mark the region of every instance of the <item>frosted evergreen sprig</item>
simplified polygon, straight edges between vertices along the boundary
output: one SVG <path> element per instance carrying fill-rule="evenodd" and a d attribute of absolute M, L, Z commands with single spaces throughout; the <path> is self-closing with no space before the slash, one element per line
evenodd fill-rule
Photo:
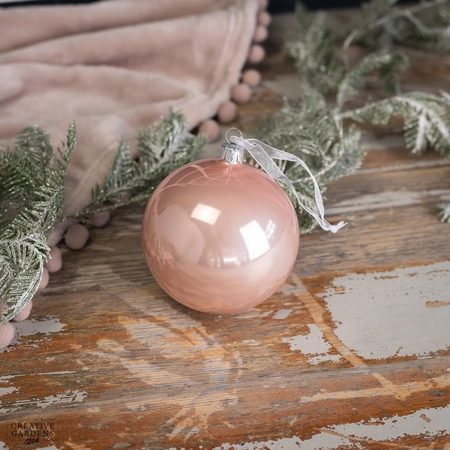
<path fill-rule="evenodd" d="M 37 291 L 42 277 L 44 265 L 50 254 L 47 240 L 56 223 L 67 218 L 61 217 L 65 194 L 64 182 L 67 168 L 76 145 L 76 130 L 73 124 L 69 130 L 66 143 L 55 153 L 50 143 L 50 137 L 39 127 L 29 127 L 18 135 L 13 149 L 0 150 L 0 325 L 10 321 L 33 297 Z M 206 143 L 204 135 L 193 136 L 189 132 L 183 115 L 171 111 L 161 122 L 140 131 L 138 139 L 139 158 L 133 158 L 126 143 L 120 143 L 111 168 L 102 185 L 96 185 L 92 192 L 92 201 L 75 218 L 88 221 L 87 216 L 95 212 L 115 209 L 132 203 L 145 202 L 164 178 L 175 169 L 193 160 Z"/>
<path fill-rule="evenodd" d="M 350 46 L 355 43 L 361 43 L 374 50 L 386 53 L 391 52 L 393 43 L 397 42 L 415 47 L 438 52 L 446 52 L 450 50 L 450 0 L 435 0 L 423 1 L 416 5 L 404 7 L 397 6 L 398 0 L 372 0 L 361 5 L 362 16 L 360 21 L 361 25 L 350 32 L 343 42 L 342 51 L 338 51 L 338 44 L 337 39 L 333 32 L 327 25 L 327 16 L 325 12 L 311 13 L 298 2 L 296 9 L 298 28 L 295 35 L 288 39 L 285 44 L 286 51 L 294 58 L 296 67 L 302 81 L 307 83 L 324 93 L 336 92 L 337 88 L 351 68 L 348 53 Z M 392 70 L 395 78 L 395 66 L 387 64 L 384 69 Z M 429 13 L 427 19 L 422 17 L 425 11 Z"/>
<path fill-rule="evenodd" d="M 69 130 L 66 143 L 55 153 L 52 148 L 49 137 L 46 133 L 37 127 L 27 128 L 18 135 L 14 148 L 0 151 L 0 320 L 0 324 L 8 322 L 31 300 L 38 288 L 42 277 L 44 264 L 48 257 L 50 250 L 46 242 L 55 224 L 60 218 L 65 195 L 64 182 L 67 167 L 75 147 L 76 141 L 75 124 Z"/>
<path fill-rule="evenodd" d="M 341 110 L 347 102 L 353 99 L 364 87 L 368 76 L 375 72 L 379 81 L 383 82 L 387 93 L 396 94 L 400 92 L 400 73 L 404 71 L 408 66 L 408 61 L 404 53 L 396 51 L 388 52 L 383 50 L 370 53 L 363 58 L 352 68 L 348 70 L 337 86 L 336 101 L 336 106 L 337 110 Z"/>
<path fill-rule="evenodd" d="M 361 108 L 344 112 L 339 115 L 340 119 L 350 118 L 358 122 L 367 122 L 377 125 L 386 125 L 393 116 L 400 117 L 404 123 L 403 127 L 406 146 L 415 154 L 420 154 L 429 146 L 445 157 L 450 157 L 450 109 L 449 94 L 442 92 L 439 96 L 422 92 L 413 92 L 392 97 L 368 104 Z"/>
<path fill-rule="evenodd" d="M 372 0 L 361 5 L 362 14 L 361 25 L 353 30 L 347 37 L 343 43 L 344 61 L 348 68 L 348 50 L 351 44 L 358 42 L 372 48 L 389 49 L 394 42 L 409 45 L 414 47 L 437 52 L 448 52 L 450 48 L 450 5 L 448 0 L 425 0 L 411 6 L 401 7 L 397 6 L 399 0 Z"/>
<path fill-rule="evenodd" d="M 288 39 L 285 43 L 285 49 L 288 54 L 293 57 L 297 71 L 301 80 L 311 86 L 323 93 L 335 92 L 338 85 L 345 75 L 345 70 L 337 53 L 335 43 L 336 39 L 334 34 L 326 24 L 327 15 L 323 12 L 319 12 L 314 14 L 310 13 L 299 1 L 296 5 L 296 15 L 299 26 L 295 35 Z"/>
<path fill-rule="evenodd" d="M 88 216 L 93 213 L 114 210 L 127 205 L 143 203 L 147 201 L 160 182 L 175 169 L 193 160 L 199 153 L 206 143 L 205 137 L 201 134 L 195 136 L 188 132 L 188 127 L 182 114 L 171 111 L 160 122 L 140 131 L 138 137 L 139 158 L 135 159 L 130 152 L 129 145 L 124 142 L 120 143 L 111 167 L 102 184 L 96 184 L 91 194 L 91 202 L 73 217 L 83 221 L 88 221 Z"/>
<path fill-rule="evenodd" d="M 344 124 L 342 120 L 336 119 L 323 94 L 311 87 L 305 87 L 302 97 L 298 100 L 291 103 L 286 102 L 282 109 L 264 122 L 258 131 L 258 137 L 262 140 L 277 148 L 296 154 L 306 163 L 314 174 L 322 193 L 325 192 L 327 184 L 352 172 L 358 168 L 365 153 L 359 144 L 360 132 L 358 128 L 353 125 L 344 130 Z M 289 178 L 292 182 L 302 203 L 313 209 L 315 208 L 314 186 L 310 178 L 301 165 L 284 161 L 279 163 L 281 169 Z M 316 222 L 309 214 L 305 214 L 301 208 L 296 207 L 302 233 L 311 232 L 316 227 Z M 287 188 L 286 192 L 296 206 L 295 197 Z"/>
<path fill-rule="evenodd" d="M 294 59 L 304 93 L 300 100 L 287 104 L 260 128 L 261 139 L 283 150 L 296 149 L 311 168 L 324 192 L 328 183 L 350 173 L 358 167 L 364 154 L 359 143 L 360 133 L 357 123 L 369 122 L 373 125 L 385 125 L 394 117 L 402 120 L 406 145 L 414 154 L 419 154 L 429 147 L 450 158 L 450 95 L 444 91 L 436 95 L 418 92 L 401 94 L 400 75 L 408 66 L 407 57 L 401 52 L 392 50 L 392 43 L 396 41 L 438 51 L 450 51 L 450 10 L 447 6 L 448 0 L 424 1 L 417 5 L 404 8 L 396 7 L 397 0 L 373 0 L 363 4 L 361 26 L 351 32 L 343 43 L 342 52 L 338 51 L 337 40 L 326 24 L 326 15 L 322 13 L 310 14 L 300 3 L 297 8 L 298 32 L 286 42 L 286 50 Z M 300 167 L 284 164 L 282 170 L 298 178 L 297 189 L 309 207 L 308 196 L 312 195 L 311 188 Z M 384 84 L 386 98 L 376 101 L 363 100 L 360 96 L 369 78 Z M 348 50 L 351 44 L 358 41 L 375 48 L 352 67 L 349 63 Z M 314 228 L 314 222 L 300 216 L 300 221 L 305 230 Z M 417 14 L 437 6 L 426 22 Z M 443 206 L 443 220 L 449 221 L 449 211 Z M 356 107 L 349 104 L 352 100 L 365 106 Z"/>

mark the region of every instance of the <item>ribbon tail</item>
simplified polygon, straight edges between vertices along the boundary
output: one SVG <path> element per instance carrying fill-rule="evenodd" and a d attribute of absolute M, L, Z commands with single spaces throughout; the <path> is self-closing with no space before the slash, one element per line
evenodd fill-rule
<path fill-rule="evenodd" d="M 335 234 L 341 228 L 347 224 L 342 221 L 335 225 L 331 225 L 324 217 L 324 209 L 323 202 L 319 186 L 315 178 L 306 164 L 298 157 L 290 153 L 279 150 L 264 143 L 256 139 L 249 139 L 247 140 L 237 136 L 232 136 L 231 140 L 237 144 L 245 148 L 260 166 L 274 179 L 285 184 L 292 192 L 295 196 L 300 206 L 312 216 L 325 231 L 330 231 Z M 297 192 L 291 181 L 281 170 L 273 160 L 276 159 L 291 161 L 300 164 L 306 170 L 313 182 L 315 193 L 315 199 L 319 214 L 301 202 Z"/>

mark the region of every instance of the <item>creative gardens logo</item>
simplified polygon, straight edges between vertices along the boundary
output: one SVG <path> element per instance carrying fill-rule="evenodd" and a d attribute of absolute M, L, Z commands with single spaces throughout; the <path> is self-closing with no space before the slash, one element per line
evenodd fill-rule
<path fill-rule="evenodd" d="M 6 439 L 6 445 L 14 447 L 11 448 L 22 448 L 33 447 L 51 444 L 58 438 L 58 422 L 53 420 L 47 420 L 43 421 L 39 420 L 31 421 L 11 421 L 7 422 Z"/>

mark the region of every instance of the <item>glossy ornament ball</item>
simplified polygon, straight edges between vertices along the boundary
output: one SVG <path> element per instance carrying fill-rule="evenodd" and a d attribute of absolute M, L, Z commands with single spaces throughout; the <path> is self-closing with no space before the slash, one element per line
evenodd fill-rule
<path fill-rule="evenodd" d="M 257 305 L 275 293 L 289 275 L 296 260 L 299 242 L 299 232 L 297 216 L 289 198 L 276 182 L 266 174 L 250 165 L 242 162 L 242 155 L 238 158 L 229 155 L 224 159 L 209 159 L 190 163 L 176 170 L 163 181 L 152 195 L 145 212 L 142 231 L 143 250 L 151 273 L 162 288 L 173 298 L 182 304 L 196 310 L 210 313 L 223 314 L 240 312 Z M 232 144 L 224 144 L 225 152 L 236 146 Z"/>

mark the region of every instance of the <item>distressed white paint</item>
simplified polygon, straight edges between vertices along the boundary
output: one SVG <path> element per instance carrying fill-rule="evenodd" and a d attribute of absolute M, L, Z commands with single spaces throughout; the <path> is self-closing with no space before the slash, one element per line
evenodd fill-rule
<path fill-rule="evenodd" d="M 76 371 L 57 371 L 55 372 L 40 372 L 32 374 L 27 373 L 23 374 L 9 375 L 0 377 L 0 383 L 8 383 L 12 380 L 18 377 L 29 376 L 33 375 L 36 376 L 63 375 L 76 373 Z"/>
<path fill-rule="evenodd" d="M 9 448 L 6 444 L 5 442 L 1 441 L 0 442 L 0 450 L 9 450 Z"/>
<path fill-rule="evenodd" d="M 37 334 L 47 335 L 51 333 L 59 332 L 64 329 L 65 325 L 60 322 L 59 319 L 53 316 L 49 316 L 41 320 L 33 319 L 28 320 L 21 322 L 14 322 L 15 332 L 15 336 L 10 345 L 4 349 L 0 349 L 0 353 L 13 350 L 14 345 L 18 343 L 21 337 L 34 335 Z"/>
<path fill-rule="evenodd" d="M 0 414 L 4 414 L 18 410 L 22 407 L 38 407 L 44 409 L 54 404 L 81 403 L 87 395 L 87 392 L 76 390 L 72 391 L 67 389 L 65 392 L 55 395 L 47 396 L 41 399 L 35 399 L 19 400 L 15 402 L 13 407 L 9 408 L 0 408 Z"/>
<path fill-rule="evenodd" d="M 342 358 L 340 354 L 333 354 L 325 353 L 327 354 L 319 355 L 315 356 L 308 359 L 309 364 L 313 365 L 317 365 L 323 362 L 339 362 Z"/>
<path fill-rule="evenodd" d="M 341 435 L 350 436 L 354 436 L 363 439 L 368 439 L 376 441 L 392 440 L 404 437 L 405 435 L 434 437 L 444 435 L 450 437 L 450 405 L 445 407 L 425 409 L 418 410 L 414 413 L 404 416 L 395 416 L 378 421 L 374 420 L 367 422 L 361 422 L 350 424 L 335 425 L 329 429 Z"/>
<path fill-rule="evenodd" d="M 450 189 L 434 189 L 436 190 L 418 191 L 386 191 L 370 194 L 360 195 L 354 198 L 340 201 L 327 208 L 327 215 L 333 215 L 348 214 L 354 212 L 361 212 L 369 210 L 386 209 L 413 205 L 416 204 L 422 204 L 426 199 L 435 198 L 436 202 L 443 201 L 450 201 Z"/>
<path fill-rule="evenodd" d="M 223 444 L 213 450 L 261 450 L 265 449 L 274 450 L 291 450 L 298 448 L 305 450 L 332 450 L 344 445 L 353 448 L 366 449 L 369 442 L 393 442 L 406 436 L 426 438 L 431 439 L 440 436 L 450 436 L 450 405 L 442 408 L 422 409 L 405 416 L 395 416 L 378 420 L 363 421 L 355 423 L 343 424 L 322 428 L 319 433 L 307 440 L 302 440 L 298 437 L 285 438 L 281 439 L 246 443 L 242 444 Z"/>
<path fill-rule="evenodd" d="M 296 351 L 300 351 L 304 354 L 322 354 L 326 353 L 331 350 L 330 344 L 325 340 L 322 332 L 316 324 L 308 324 L 310 332 L 305 335 L 299 335 L 288 338 L 282 338 L 282 342 L 287 343 L 290 345 L 291 350 Z"/>
<path fill-rule="evenodd" d="M 17 337 L 24 336 L 34 335 L 39 333 L 46 334 L 50 333 L 59 332 L 65 327 L 65 324 L 62 324 L 57 317 L 49 317 L 39 320 L 33 319 L 21 322 L 15 322 L 16 333 Z"/>
<path fill-rule="evenodd" d="M 8 382 L 12 379 L 13 379 L 18 375 L 7 375 L 5 376 L 1 376 L 0 379 L 0 383 L 4 383 Z"/>
<path fill-rule="evenodd" d="M 315 450 L 320 449 L 322 450 L 335 449 L 343 445 L 349 445 L 353 443 L 349 440 L 336 435 L 317 435 L 307 441 L 301 441 L 299 437 L 284 438 L 276 440 L 272 440 L 255 442 L 251 442 L 243 444 L 230 444 L 226 443 L 214 448 L 213 450 L 292 450 L 301 448 L 301 450 Z"/>
<path fill-rule="evenodd" d="M 51 395 L 43 398 L 43 399 L 36 402 L 36 406 L 44 409 L 50 406 L 55 404 L 76 403 L 81 403 L 87 395 L 87 392 L 76 390 L 72 391 L 68 390 L 62 393 L 55 395 Z"/>
<path fill-rule="evenodd" d="M 292 309 L 279 309 L 273 317 L 273 319 L 277 319 L 279 320 L 287 318 L 291 313 L 292 311 Z"/>
<path fill-rule="evenodd" d="M 308 324 L 309 329 L 309 333 L 305 335 L 298 335 L 287 338 L 282 338 L 282 342 L 289 344 L 292 351 L 298 351 L 306 355 L 310 355 L 308 362 L 313 365 L 316 365 L 326 361 L 335 362 L 341 360 L 341 355 L 337 354 L 330 354 L 331 346 L 325 339 L 322 332 L 316 324 Z"/>
<path fill-rule="evenodd" d="M 7 394 L 11 393 L 17 390 L 19 390 L 15 387 L 10 387 L 6 388 L 0 388 L 0 397 Z"/>
<path fill-rule="evenodd" d="M 326 291 L 323 296 L 336 327 L 335 333 L 342 343 L 361 357 L 378 359 L 396 356 L 425 356 L 440 350 L 446 350 L 450 345 L 450 305 L 439 307 L 428 307 L 435 301 L 445 305 L 450 299 L 450 260 L 428 265 L 395 269 L 391 271 L 359 274 L 349 274 L 334 279 L 333 286 Z"/>

